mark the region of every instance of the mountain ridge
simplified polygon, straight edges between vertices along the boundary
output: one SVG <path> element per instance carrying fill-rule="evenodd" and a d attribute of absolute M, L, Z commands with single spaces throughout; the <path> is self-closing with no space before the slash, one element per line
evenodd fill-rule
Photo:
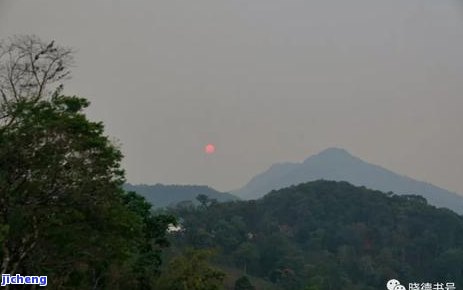
<path fill-rule="evenodd" d="M 210 199 L 215 199 L 219 202 L 237 200 L 238 198 L 226 192 L 220 192 L 207 185 L 187 185 L 171 184 L 169 185 L 158 183 L 154 185 L 142 184 L 135 184 L 126 183 L 123 188 L 128 191 L 133 191 L 141 195 L 156 208 L 174 206 L 181 202 L 191 202 L 196 203 L 196 197 L 200 194 L 206 194 Z"/>
<path fill-rule="evenodd" d="M 324 150 L 317 154 L 310 156 L 300 163 L 293 163 L 287 162 L 274 164 L 270 168 L 254 177 L 242 188 L 231 193 L 243 199 L 253 199 L 261 197 L 270 191 L 279 189 L 297 184 L 321 179 L 337 181 L 346 181 L 352 184 L 386 192 L 393 192 L 397 194 L 413 194 L 420 195 L 426 198 L 430 204 L 440 207 L 445 207 L 453 210 L 463 215 L 463 196 L 426 182 L 416 180 L 407 176 L 399 174 L 378 165 L 369 163 L 351 154 L 345 149 L 332 147 Z"/>

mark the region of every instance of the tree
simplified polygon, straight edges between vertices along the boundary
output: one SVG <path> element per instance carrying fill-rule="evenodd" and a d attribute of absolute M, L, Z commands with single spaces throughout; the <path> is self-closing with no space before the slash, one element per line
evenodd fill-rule
<path fill-rule="evenodd" d="M 173 216 L 161 214 L 155 215 L 151 212 L 152 205 L 147 202 L 143 197 L 133 192 L 129 192 L 123 196 L 124 202 L 128 208 L 142 218 L 143 224 L 143 232 L 144 234 L 138 247 L 138 252 L 135 258 L 132 276 L 136 278 L 139 289 L 149 289 L 153 283 L 155 278 L 160 274 L 160 267 L 162 263 L 161 256 L 161 250 L 170 244 L 166 235 L 168 227 L 171 225 L 177 225 L 177 222 Z"/>
<path fill-rule="evenodd" d="M 146 277 L 158 275 L 160 264 L 160 249 L 168 244 L 165 236 L 168 225 L 175 222 L 170 216 L 152 216 L 150 207 L 143 199 L 132 193 L 127 194 L 122 189 L 124 172 L 120 164 L 123 155 L 104 133 L 103 123 L 89 121 L 83 111 L 90 103 L 82 98 L 61 95 L 62 87 L 56 84 L 69 75 L 69 66 L 72 56 L 69 50 L 58 47 L 52 42 L 47 45 L 35 37 L 18 37 L 7 43 L 2 43 L 0 51 L 0 113 L 0 274 L 41 274 L 49 276 L 49 286 L 54 289 L 104 289 L 121 287 L 127 289 L 149 289 Z M 49 85 L 58 87 L 50 89 Z"/>
<path fill-rule="evenodd" d="M 48 98 L 62 90 L 62 82 L 70 77 L 71 72 L 70 69 L 73 63 L 73 50 L 71 49 L 56 45 L 54 41 L 49 42 L 45 42 L 35 36 L 28 35 L 11 37 L 6 40 L 0 41 L 0 120 L 1 130 L 5 130 L 16 118 L 15 111 L 19 102 L 27 100 L 34 102 Z"/>
<path fill-rule="evenodd" d="M 199 194 L 196 198 L 196 199 L 200 204 L 202 208 L 206 208 L 207 207 L 218 203 L 216 199 L 213 199 L 208 196 L 204 194 Z"/>
<path fill-rule="evenodd" d="M 243 276 L 239 278 L 235 281 L 235 283 L 234 290 L 255 290 L 255 288 L 251 283 L 248 277 L 247 276 Z"/>
<path fill-rule="evenodd" d="M 160 290 L 216 290 L 223 289 L 223 282 L 225 275 L 224 273 L 209 266 L 208 259 L 214 254 L 209 250 L 196 250 L 188 249 L 183 255 L 173 258 L 157 282 L 154 288 Z"/>
<path fill-rule="evenodd" d="M 141 224 L 136 222 L 136 216 L 123 208 L 121 185 L 123 181 L 123 172 L 120 166 L 121 154 L 103 134 L 103 124 L 89 122 L 80 111 L 89 104 L 83 99 L 74 97 L 54 96 L 50 101 L 20 100 L 16 103 L 15 120 L 0 136 L 0 157 L 3 161 L 0 166 L 0 198 L 1 202 L 0 215 L 1 223 L 8 226 L 7 235 L 2 244 L 2 273 L 13 273 L 26 268 L 35 268 L 39 265 L 53 263 L 61 264 L 65 261 L 69 265 L 64 272 L 73 271 L 76 262 L 96 263 L 107 258 L 107 254 L 114 255 L 123 249 L 115 249 L 124 244 L 130 235 L 140 230 Z M 73 256 L 83 250 L 91 252 L 95 250 L 91 259 Z M 42 251 L 54 254 L 39 257 L 33 254 Z M 103 250 L 110 243 L 110 247 Z"/>
<path fill-rule="evenodd" d="M 244 242 L 239 245 L 239 247 L 233 252 L 233 256 L 235 260 L 237 266 L 243 269 L 244 274 L 248 274 L 248 268 L 250 265 L 252 266 L 257 263 L 255 261 L 259 261 L 260 255 L 259 248 L 254 244 L 250 242 Z M 251 268 L 251 273 L 256 269 Z"/>
<path fill-rule="evenodd" d="M 12 37 L 5 41 L 0 42 L 0 94 L 4 103 L 29 99 L 33 99 L 38 100 L 50 95 L 54 88 L 61 86 L 60 82 L 66 79 L 70 76 L 70 68 L 73 63 L 73 53 L 72 49 L 56 45 L 54 41 L 49 42 L 45 42 L 35 36 L 26 35 Z"/>

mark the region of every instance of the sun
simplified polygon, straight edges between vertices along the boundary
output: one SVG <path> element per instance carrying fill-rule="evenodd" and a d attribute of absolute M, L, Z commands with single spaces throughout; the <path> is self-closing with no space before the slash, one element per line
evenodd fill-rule
<path fill-rule="evenodd" d="M 214 153 L 216 149 L 214 145 L 212 144 L 207 144 L 204 148 L 204 152 L 207 154 L 212 154 Z"/>

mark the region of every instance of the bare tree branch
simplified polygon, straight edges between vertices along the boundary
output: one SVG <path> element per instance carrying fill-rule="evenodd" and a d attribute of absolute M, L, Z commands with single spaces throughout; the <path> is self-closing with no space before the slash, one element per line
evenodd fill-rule
<path fill-rule="evenodd" d="M 38 100 L 49 97 L 52 91 L 61 84 L 61 82 L 70 76 L 70 69 L 73 64 L 73 49 L 57 46 L 54 41 L 47 43 L 35 36 L 16 36 L 8 39 L 0 44 L 0 93 L 2 98 L 2 102 L 13 102 L 27 99 L 34 100 Z"/>
<path fill-rule="evenodd" d="M 74 62 L 72 49 L 56 45 L 54 41 L 46 42 L 35 36 L 27 35 L 25 36 L 16 36 L 0 41 L 0 131 L 9 126 L 14 122 L 13 112 L 16 104 L 22 101 L 27 100 L 35 102 L 51 97 L 62 91 L 62 82 L 69 78 L 71 74 L 71 68 Z"/>

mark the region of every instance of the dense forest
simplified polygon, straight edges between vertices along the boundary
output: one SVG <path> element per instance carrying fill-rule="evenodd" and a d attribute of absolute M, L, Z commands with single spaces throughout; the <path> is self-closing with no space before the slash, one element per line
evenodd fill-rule
<path fill-rule="evenodd" d="M 402 196 L 356 187 L 345 182 L 317 181 L 270 192 L 260 200 L 231 202 L 218 204 L 205 202 L 199 207 L 178 208 L 171 213 L 179 217 L 183 228 L 177 235 L 175 242 L 177 248 L 192 247 L 217 250 L 215 262 L 218 267 L 239 269 L 242 274 L 261 278 L 270 282 L 281 289 L 381 289 L 388 280 L 394 278 L 404 281 L 451 281 L 463 286 L 463 218 L 448 209 L 439 209 L 427 204 L 426 200 L 419 196 Z"/>

